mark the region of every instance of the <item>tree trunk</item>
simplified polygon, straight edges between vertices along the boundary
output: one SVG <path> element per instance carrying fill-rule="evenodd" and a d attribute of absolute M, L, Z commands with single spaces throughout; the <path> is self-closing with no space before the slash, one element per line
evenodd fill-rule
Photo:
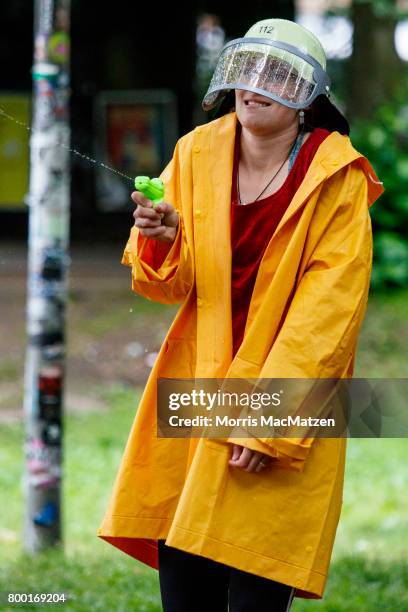
<path fill-rule="evenodd" d="M 395 85 L 399 83 L 403 77 L 403 63 L 396 52 L 394 42 L 394 35 L 397 19 L 395 13 L 395 0 L 390 0 L 390 9 L 388 15 L 376 15 L 374 9 L 374 3 L 368 0 L 363 2 L 354 1 L 352 7 L 352 20 L 354 25 L 353 52 L 351 63 L 349 87 L 347 105 L 348 115 L 353 118 L 359 117 L 370 118 L 378 105 L 391 97 L 393 93 Z"/>

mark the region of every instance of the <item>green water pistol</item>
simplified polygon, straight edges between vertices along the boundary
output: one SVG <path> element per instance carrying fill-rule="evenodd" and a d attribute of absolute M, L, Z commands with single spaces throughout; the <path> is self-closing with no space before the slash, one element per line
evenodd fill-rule
<path fill-rule="evenodd" d="M 163 182 L 160 178 L 150 178 L 146 176 L 137 176 L 135 179 L 135 186 L 136 190 L 143 193 L 148 199 L 152 201 L 153 208 L 154 207 L 162 202 L 164 198 L 164 194 L 165 190 Z"/>

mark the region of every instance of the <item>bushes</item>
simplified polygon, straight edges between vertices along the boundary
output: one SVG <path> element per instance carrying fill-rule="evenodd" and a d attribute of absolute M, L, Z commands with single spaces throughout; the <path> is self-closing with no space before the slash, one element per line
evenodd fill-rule
<path fill-rule="evenodd" d="M 354 123 L 351 136 L 354 147 L 369 159 L 384 185 L 385 192 L 370 210 L 372 220 L 374 239 L 374 260 L 371 287 L 375 289 L 384 289 L 388 287 L 408 286 L 408 106 L 397 97 L 394 101 L 381 106 L 370 121 L 360 120 Z"/>

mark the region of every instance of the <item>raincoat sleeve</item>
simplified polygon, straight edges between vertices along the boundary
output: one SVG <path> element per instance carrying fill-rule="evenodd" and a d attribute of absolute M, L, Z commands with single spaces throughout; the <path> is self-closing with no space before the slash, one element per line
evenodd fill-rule
<path fill-rule="evenodd" d="M 124 251 L 121 263 L 132 268 L 132 290 L 146 298 L 155 301 L 168 304 L 182 302 L 194 283 L 193 264 L 186 238 L 185 226 L 183 216 L 184 212 L 180 195 L 179 164 L 178 143 L 174 153 L 173 158 L 160 176 L 165 184 L 165 199 L 175 207 L 179 215 L 179 222 L 175 239 L 172 244 L 164 243 L 142 236 L 136 226 L 131 227 L 130 236 Z"/>
<path fill-rule="evenodd" d="M 367 203 L 367 179 L 360 167 L 352 164 L 336 174 L 328 183 L 327 188 L 321 192 L 319 204 L 309 230 L 309 237 L 304 249 L 311 253 L 294 293 L 284 321 L 260 373 L 260 378 L 345 378 L 352 367 L 359 332 L 366 309 L 371 275 L 373 246 L 371 221 Z M 271 438 L 251 438 L 237 442 L 276 458 L 286 467 L 301 471 L 314 441 L 314 437 L 294 438 Z"/>

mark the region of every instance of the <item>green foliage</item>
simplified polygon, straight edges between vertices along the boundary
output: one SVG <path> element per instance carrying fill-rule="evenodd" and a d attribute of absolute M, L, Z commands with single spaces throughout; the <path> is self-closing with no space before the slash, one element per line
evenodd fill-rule
<path fill-rule="evenodd" d="M 403 17 L 406 15 L 406 11 L 400 6 L 396 0 L 353 0 L 353 4 L 371 4 L 373 12 L 377 17 L 393 18 L 398 17 Z M 349 13 L 352 7 L 346 7 L 345 11 Z"/>
<path fill-rule="evenodd" d="M 379 178 L 384 184 L 385 192 L 370 210 L 373 224 L 374 244 L 374 261 L 372 277 L 372 288 L 379 289 L 390 287 L 408 287 L 408 194 L 407 190 L 408 178 L 408 108 L 397 96 L 395 100 L 379 107 L 370 121 L 362 120 L 355 122 L 351 136 L 353 145 L 370 160 Z"/>
<path fill-rule="evenodd" d="M 359 341 L 355 372 L 355 377 L 380 378 L 400 378 L 406 376 L 407 369 L 406 360 L 406 347 L 408 343 L 408 328 L 406 324 L 408 316 L 408 289 L 394 289 L 393 291 L 383 292 L 377 291 L 369 296 L 367 311 L 363 324 Z"/>

